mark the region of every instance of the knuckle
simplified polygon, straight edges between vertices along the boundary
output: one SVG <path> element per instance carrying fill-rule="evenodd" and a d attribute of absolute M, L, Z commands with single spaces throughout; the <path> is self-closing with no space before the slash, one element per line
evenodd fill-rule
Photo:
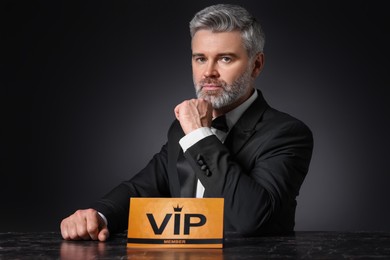
<path fill-rule="evenodd" d="M 95 210 L 91 208 L 87 209 L 85 211 L 86 214 L 91 214 L 91 215 L 96 213 L 96 210 Z"/>
<path fill-rule="evenodd" d="M 60 224 L 60 228 L 61 230 L 65 230 L 67 227 L 67 219 L 63 219 L 65 220 L 62 220 Z"/>
<path fill-rule="evenodd" d="M 83 214 L 83 210 L 79 209 L 80 210 L 75 211 L 74 215 L 77 216 L 82 216 Z"/>
<path fill-rule="evenodd" d="M 71 229 L 69 230 L 68 231 L 68 238 L 73 239 L 71 240 L 75 240 L 79 238 L 76 231 L 77 230 Z"/>
<path fill-rule="evenodd" d="M 86 227 L 82 225 L 79 225 L 77 229 L 77 236 L 80 237 L 84 237 L 87 233 L 88 235 Z"/>
<path fill-rule="evenodd" d="M 87 230 L 88 234 L 95 233 L 97 231 L 98 225 L 94 224 L 90 225 L 92 226 L 87 227 Z"/>

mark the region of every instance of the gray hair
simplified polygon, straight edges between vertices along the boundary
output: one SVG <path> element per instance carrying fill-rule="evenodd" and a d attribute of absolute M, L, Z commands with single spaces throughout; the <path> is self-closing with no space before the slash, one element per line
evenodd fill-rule
<path fill-rule="evenodd" d="M 241 32 L 242 38 L 249 57 L 252 58 L 258 53 L 263 51 L 265 40 L 265 35 L 260 25 L 252 15 L 247 10 L 240 6 L 228 4 L 216 4 L 208 7 L 196 13 L 190 23 L 190 29 L 191 37 L 193 37 L 196 32 L 203 29 L 215 32 L 224 32 L 237 31 Z"/>

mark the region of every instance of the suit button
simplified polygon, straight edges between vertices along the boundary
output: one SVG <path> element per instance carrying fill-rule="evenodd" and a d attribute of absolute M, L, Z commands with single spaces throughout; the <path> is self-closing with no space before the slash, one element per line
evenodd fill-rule
<path fill-rule="evenodd" d="M 200 159 L 199 161 L 198 159 L 198 164 L 202 166 L 203 164 L 204 166 L 204 161 Z"/>
<path fill-rule="evenodd" d="M 211 175 L 211 173 L 209 169 L 208 168 L 205 172 L 205 175 L 208 177 L 212 176 Z"/>
<path fill-rule="evenodd" d="M 201 170 L 206 171 L 204 170 L 208 170 L 207 166 L 206 165 L 202 165 L 201 168 Z"/>

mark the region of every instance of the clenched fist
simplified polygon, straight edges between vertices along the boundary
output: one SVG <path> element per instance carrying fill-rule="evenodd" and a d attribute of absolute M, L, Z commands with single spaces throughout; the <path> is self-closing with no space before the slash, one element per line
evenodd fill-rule
<path fill-rule="evenodd" d="M 210 127 L 211 125 L 213 109 L 211 103 L 203 99 L 193 99 L 184 101 L 176 106 L 174 110 L 176 118 L 178 119 L 185 134 L 187 134 L 199 128 L 204 127 Z"/>
<path fill-rule="evenodd" d="M 60 227 L 62 236 L 66 240 L 96 240 L 105 241 L 109 236 L 109 232 L 107 227 L 104 221 L 95 209 L 85 209 L 83 210 L 78 210 L 73 214 L 66 218 L 62 220 Z"/>

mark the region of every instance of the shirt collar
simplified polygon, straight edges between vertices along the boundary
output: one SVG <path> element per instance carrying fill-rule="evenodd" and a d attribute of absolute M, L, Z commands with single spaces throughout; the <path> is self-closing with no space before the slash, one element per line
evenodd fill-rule
<path fill-rule="evenodd" d="M 255 89 L 254 93 L 245 101 L 240 105 L 231 111 L 230 110 L 227 114 L 226 112 L 226 118 L 227 124 L 230 130 L 233 127 L 242 115 L 256 99 L 258 96 L 257 90 Z"/>

